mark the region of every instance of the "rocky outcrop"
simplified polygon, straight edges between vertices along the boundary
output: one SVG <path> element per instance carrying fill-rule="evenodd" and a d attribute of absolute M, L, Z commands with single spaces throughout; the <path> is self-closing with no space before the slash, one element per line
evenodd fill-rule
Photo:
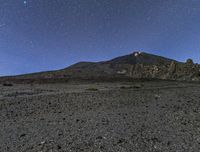
<path fill-rule="evenodd" d="M 169 67 L 169 74 L 174 74 L 176 71 L 177 64 L 173 61 L 172 61 Z"/>
<path fill-rule="evenodd" d="M 180 63 L 173 61 L 169 64 L 163 65 L 146 65 L 140 64 L 132 65 L 127 73 L 128 75 L 129 76 L 133 78 L 140 78 L 155 79 L 174 80 L 178 80 L 195 81 L 199 81 L 200 79 L 200 67 L 198 64 L 194 64 L 192 60 L 190 59 L 189 59 L 184 63 Z"/>
<path fill-rule="evenodd" d="M 193 65 L 194 63 L 192 59 L 188 59 L 186 62 L 187 65 Z"/>

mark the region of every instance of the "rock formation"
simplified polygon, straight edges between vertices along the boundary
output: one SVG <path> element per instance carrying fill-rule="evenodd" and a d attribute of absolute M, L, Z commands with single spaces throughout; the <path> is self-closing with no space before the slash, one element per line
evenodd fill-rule
<path fill-rule="evenodd" d="M 193 65 L 194 63 L 192 59 L 188 59 L 186 62 L 187 65 Z"/>

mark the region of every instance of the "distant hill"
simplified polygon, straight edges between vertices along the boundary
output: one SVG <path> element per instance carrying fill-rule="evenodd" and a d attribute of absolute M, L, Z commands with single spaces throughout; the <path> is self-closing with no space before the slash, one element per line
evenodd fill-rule
<path fill-rule="evenodd" d="M 128 55 L 122 56 L 112 59 L 108 61 L 96 62 L 80 62 L 61 70 L 44 72 L 28 74 L 11 77 L 4 77 L 0 78 L 1 81 L 24 81 L 33 82 L 42 81 L 40 82 L 50 81 L 63 80 L 61 81 L 76 80 L 96 80 L 100 81 L 107 80 L 109 81 L 117 79 L 118 80 L 122 79 L 126 80 L 133 79 L 154 79 L 175 80 L 200 81 L 200 67 L 198 64 L 194 64 L 190 58 L 186 63 L 179 62 L 175 60 L 143 52 L 138 51 L 132 53 Z"/>

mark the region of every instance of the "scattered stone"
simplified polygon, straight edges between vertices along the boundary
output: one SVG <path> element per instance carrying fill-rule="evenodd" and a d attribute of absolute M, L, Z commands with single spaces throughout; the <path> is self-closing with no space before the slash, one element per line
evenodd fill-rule
<path fill-rule="evenodd" d="M 21 134 L 20 137 L 25 137 L 27 135 L 25 134 Z"/>
<path fill-rule="evenodd" d="M 160 95 L 156 94 L 155 93 L 155 97 L 154 95 L 155 99 L 159 99 L 160 97 Z"/>

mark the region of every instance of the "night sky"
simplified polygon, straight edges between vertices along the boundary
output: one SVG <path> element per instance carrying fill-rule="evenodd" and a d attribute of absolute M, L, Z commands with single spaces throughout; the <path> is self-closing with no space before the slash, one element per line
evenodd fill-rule
<path fill-rule="evenodd" d="M 139 50 L 172 58 L 180 61 L 184 61 L 188 58 L 193 58 L 195 62 L 200 62 L 200 0 L 24 0 L 0 0 L 0 75 L 12 75 L 39 71 L 61 69 L 79 61 L 96 61 L 107 60 L 122 55 L 129 54 L 135 50 Z"/>

